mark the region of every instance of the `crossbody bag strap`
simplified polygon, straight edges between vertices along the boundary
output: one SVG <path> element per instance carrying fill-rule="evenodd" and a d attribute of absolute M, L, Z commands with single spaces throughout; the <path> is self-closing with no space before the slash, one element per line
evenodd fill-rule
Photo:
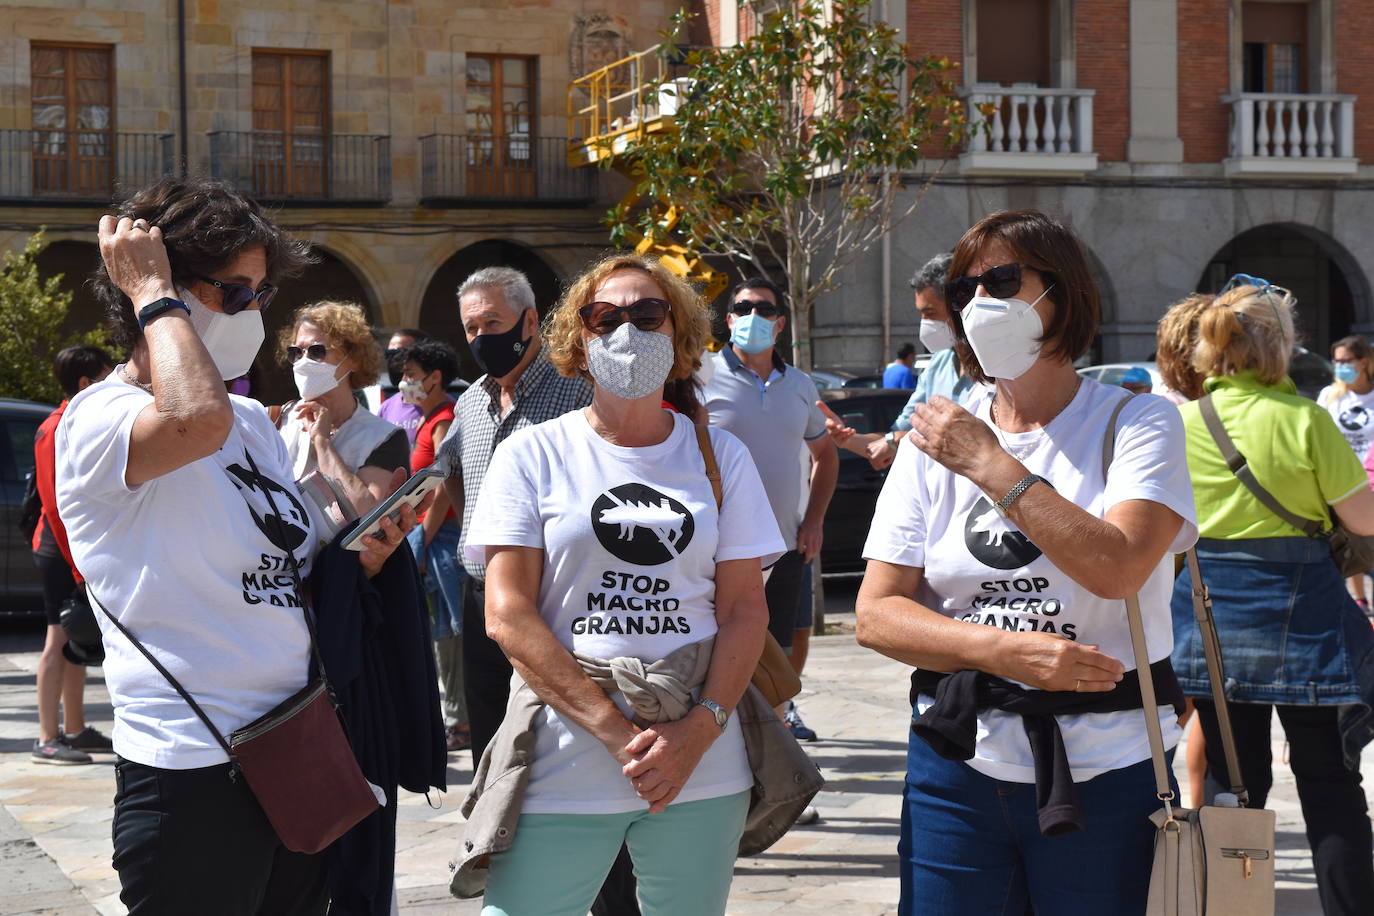
<path fill-rule="evenodd" d="M 1195 549 L 1191 548 L 1185 554 L 1192 584 L 1192 599 L 1195 619 L 1202 638 L 1210 685 L 1232 793 L 1236 795 L 1242 805 L 1248 805 L 1248 791 L 1244 788 L 1224 687 L 1224 669 L 1219 640 L 1212 612 L 1212 602 L 1201 572 L 1200 564 Z"/>
<path fill-rule="evenodd" d="M 1256 479 L 1244 455 L 1240 453 L 1225 428 L 1217 412 L 1211 394 L 1207 394 L 1198 400 L 1199 409 L 1206 426 L 1229 469 L 1255 497 L 1272 513 L 1310 537 L 1324 537 L 1326 532 L 1322 522 L 1301 517 L 1289 511 L 1266 489 Z"/>
<path fill-rule="evenodd" d="M 718 511 L 723 503 L 723 495 L 720 471 L 710 439 L 709 428 L 702 424 L 695 425 L 697 442 L 705 464 L 707 478 L 710 482 Z"/>
<path fill-rule="evenodd" d="M 234 779 L 239 769 L 238 760 L 226 739 L 199 705 L 180 683 L 132 633 L 101 602 L 87 583 L 86 595 L 95 603 L 111 622 L 166 680 L 187 704 L 206 727 L 228 756 L 231 763 L 230 776 Z"/>

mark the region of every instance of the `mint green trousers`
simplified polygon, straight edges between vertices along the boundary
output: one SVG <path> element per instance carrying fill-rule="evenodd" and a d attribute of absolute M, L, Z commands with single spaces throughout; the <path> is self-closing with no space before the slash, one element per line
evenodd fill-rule
<path fill-rule="evenodd" d="M 748 809 L 749 791 L 713 799 L 671 805 L 663 813 L 651 815 L 644 811 L 606 815 L 525 814 L 519 819 L 512 849 L 493 855 L 481 916 L 586 916 L 623 843 L 627 845 L 634 864 L 640 906 L 644 916 L 721 916 L 725 910 L 735 860 Z"/>

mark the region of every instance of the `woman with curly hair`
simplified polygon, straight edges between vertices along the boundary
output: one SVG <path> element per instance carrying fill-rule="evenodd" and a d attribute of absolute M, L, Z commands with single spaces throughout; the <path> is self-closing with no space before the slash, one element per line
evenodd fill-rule
<path fill-rule="evenodd" d="M 290 326 L 280 332 L 278 358 L 291 367 L 301 399 L 285 404 L 276 418 L 298 481 L 316 469 L 339 483 L 356 511 L 364 513 L 395 488 L 394 471 L 409 468 L 409 446 L 404 430 L 361 408 L 352 391 L 374 384 L 382 370 L 383 356 L 362 308 L 354 303 L 321 301 L 297 309 Z"/>
<path fill-rule="evenodd" d="M 1201 397 L 1203 377 L 1191 365 L 1192 354 L 1197 341 L 1197 318 L 1212 301 L 1213 296 L 1205 294 L 1192 294 L 1172 306 L 1158 324 L 1157 331 L 1156 364 L 1166 388 L 1158 394 L 1177 404 L 1183 404 Z"/>

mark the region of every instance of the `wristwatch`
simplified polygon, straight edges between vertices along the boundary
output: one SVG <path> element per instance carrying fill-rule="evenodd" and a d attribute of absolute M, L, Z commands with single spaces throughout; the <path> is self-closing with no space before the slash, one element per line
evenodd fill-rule
<path fill-rule="evenodd" d="M 998 513 L 1004 517 L 1014 503 L 1035 483 L 1043 483 L 1053 489 L 1053 485 L 1043 477 L 1033 474 L 1028 474 L 1015 484 L 1008 493 L 995 503 L 995 507 Z"/>
<path fill-rule="evenodd" d="M 898 433 L 894 430 L 889 430 L 884 437 L 885 442 L 891 447 L 895 449 L 898 447 Z"/>
<path fill-rule="evenodd" d="M 141 308 L 137 316 L 140 331 L 144 330 L 147 324 L 154 318 L 171 310 L 179 308 L 184 310 L 189 316 L 190 312 L 189 306 L 184 302 L 168 297 L 163 297 Z"/>
<path fill-rule="evenodd" d="M 709 699 L 703 698 L 696 701 L 696 705 L 704 707 L 712 713 L 718 726 L 723 731 L 727 728 L 728 714 L 724 707 Z"/>

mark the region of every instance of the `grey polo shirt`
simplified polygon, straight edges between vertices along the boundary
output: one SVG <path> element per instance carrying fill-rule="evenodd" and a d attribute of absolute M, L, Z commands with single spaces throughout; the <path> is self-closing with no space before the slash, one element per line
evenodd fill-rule
<path fill-rule="evenodd" d="M 772 372 L 766 382 L 741 362 L 729 344 L 718 353 L 710 355 L 714 372 L 703 393 L 710 424 L 727 430 L 743 441 L 754 459 L 778 525 L 789 550 L 796 548 L 797 530 L 802 519 L 803 467 L 798 455 L 804 441 L 811 441 L 826 435 L 824 417 L 815 405 L 818 395 L 814 382 L 807 374 L 783 362 L 774 351 Z"/>

